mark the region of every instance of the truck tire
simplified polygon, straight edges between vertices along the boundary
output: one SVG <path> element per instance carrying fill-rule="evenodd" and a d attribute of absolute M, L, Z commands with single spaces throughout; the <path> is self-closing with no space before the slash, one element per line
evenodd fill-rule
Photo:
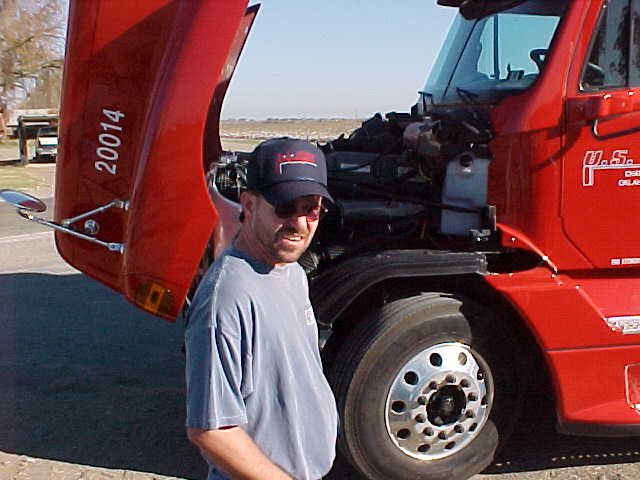
<path fill-rule="evenodd" d="M 408 479 L 453 480 L 466 479 L 487 467 L 493 459 L 502 432 L 507 432 L 517 415 L 515 362 L 506 346 L 513 340 L 488 309 L 470 300 L 439 293 L 428 293 L 387 303 L 354 329 L 336 355 L 330 375 L 341 417 L 342 432 L 338 442 L 339 448 L 349 462 L 366 478 L 373 480 L 404 480 Z"/>

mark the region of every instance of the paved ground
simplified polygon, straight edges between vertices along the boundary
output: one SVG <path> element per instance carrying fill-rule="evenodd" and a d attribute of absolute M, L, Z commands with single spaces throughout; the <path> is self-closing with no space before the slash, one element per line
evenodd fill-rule
<path fill-rule="evenodd" d="M 127 479 L 203 478 L 204 468 L 196 450 L 187 443 L 181 422 L 184 415 L 183 357 L 180 351 L 182 327 L 148 316 L 123 301 L 121 297 L 69 267 L 55 253 L 52 235 L 41 227 L 19 219 L 7 205 L 0 203 L 0 480 Z M 541 395 L 530 397 L 520 429 L 492 467 L 472 480 L 635 480 L 640 478 L 640 440 L 636 438 L 618 439 L 594 439 L 556 435 L 550 399 Z M 21 188 L 44 197 L 51 211 L 55 165 L 30 165 L 26 167 L 0 166 L 0 188 Z M 339 461 L 330 480 L 356 480 Z"/>
<path fill-rule="evenodd" d="M 14 189 L 26 192 L 41 198 L 51 198 L 54 194 L 55 165 L 47 164 L 30 164 L 26 166 L 12 165 L 0 166 L 0 189 Z"/>
<path fill-rule="evenodd" d="M 5 480 L 157 480 L 175 478 L 148 473 L 123 470 L 99 468 L 35 458 L 23 455 L 14 455 L 0 452 L 0 479 Z"/>
<path fill-rule="evenodd" d="M 21 220 L 7 204 L 0 203 L 0 384 L 0 480 L 141 480 L 203 477 L 204 469 L 199 456 L 187 442 L 181 424 L 181 397 L 173 393 L 182 390 L 181 330 L 142 314 L 107 289 L 85 277 L 61 260 L 55 251 L 52 233 L 38 225 Z M 25 167 L 1 162 L 16 156 L 11 146 L 3 145 L 0 149 L 0 188 L 19 189 L 43 199 L 51 213 L 55 164 L 31 164 Z M 128 323 L 146 337 L 155 336 L 154 344 L 165 345 L 163 356 L 176 365 L 168 377 L 173 383 L 163 387 L 160 379 L 167 376 L 168 368 L 153 367 L 157 375 L 129 366 L 139 354 L 147 353 L 149 357 L 162 355 L 146 345 L 136 345 L 136 334 L 125 329 Z M 100 341 L 77 344 L 93 332 L 98 335 L 101 329 L 86 317 L 95 319 L 100 317 L 116 331 L 100 335 Z M 175 417 L 169 422 L 171 433 L 157 427 L 146 435 L 140 424 L 149 424 L 168 416 Z M 150 464 L 136 459 L 142 452 L 155 450 L 160 458 Z M 145 380 L 155 385 L 141 392 L 139 386 Z M 124 322 L 116 325 L 109 321 L 110 313 Z M 87 423 L 91 418 L 107 423 L 98 426 Z M 153 442 L 167 444 L 164 448 L 154 447 Z M 92 305 L 81 299 L 86 295 L 92 299 Z M 131 422 L 131 414 L 138 416 L 139 422 Z M 135 443 L 148 442 L 142 450 Z M 52 319 L 59 319 L 63 322 L 56 327 Z M 146 327 L 135 322 L 152 321 Z M 104 309 L 105 304 L 114 303 L 113 308 Z M 128 460 L 121 457 L 126 449 Z"/>
<path fill-rule="evenodd" d="M 0 189 L 18 189 L 42 198 L 52 197 L 54 193 L 55 173 L 55 164 L 47 163 L 33 163 L 26 166 L 21 166 L 16 163 L 19 156 L 18 149 L 16 141 L 9 141 L 4 143 L 0 143 Z"/>

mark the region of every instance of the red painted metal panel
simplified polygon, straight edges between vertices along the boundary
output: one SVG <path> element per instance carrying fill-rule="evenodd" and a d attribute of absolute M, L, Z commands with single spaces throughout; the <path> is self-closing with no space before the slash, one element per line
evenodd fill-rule
<path fill-rule="evenodd" d="M 505 296 L 513 305 L 538 339 L 540 345 L 544 351 L 562 348 L 575 348 L 624 342 L 623 336 L 611 332 L 599 311 L 582 295 L 578 286 L 567 277 L 555 274 L 546 268 L 537 268 L 526 272 L 503 275 L 493 275 L 485 277 L 486 281 Z"/>
<path fill-rule="evenodd" d="M 575 58 L 568 73 L 569 78 L 567 94 L 563 170 L 563 192 L 561 206 L 563 228 L 567 237 L 596 268 L 622 270 L 633 269 L 637 270 L 640 263 L 640 247 L 637 241 L 636 219 L 640 213 L 640 181 L 636 175 L 640 175 L 640 136 L 637 132 L 606 138 L 608 134 L 622 132 L 637 125 L 640 118 L 640 88 L 630 89 L 604 89 L 593 92 L 580 91 L 580 79 L 589 54 L 590 36 L 585 34 L 578 39 Z M 596 33 L 599 15 L 602 9 L 600 2 L 594 2 L 588 10 L 584 31 Z M 592 122 L 598 118 L 597 137 L 592 131 Z"/>
<path fill-rule="evenodd" d="M 506 297 L 518 312 L 538 339 L 541 347 L 546 351 L 562 349 L 640 344 L 640 338 L 636 335 L 624 335 L 611 329 L 606 322 L 606 316 L 640 315 L 640 304 L 637 294 L 633 292 L 640 287 L 640 277 L 628 277 L 623 280 L 614 275 L 593 277 L 572 277 L 566 274 L 555 274 L 548 269 L 540 267 L 528 271 L 510 274 L 490 275 L 484 279 Z"/>
<path fill-rule="evenodd" d="M 505 246 L 514 246 L 513 238 L 521 245 L 531 244 L 561 270 L 572 269 L 592 269 L 592 265 L 584 256 L 567 238 L 563 229 L 560 207 L 562 191 L 562 164 L 564 160 L 563 131 L 564 102 L 567 85 L 567 66 L 571 64 L 575 55 L 576 33 L 580 32 L 585 19 L 585 10 L 591 2 L 572 2 L 556 35 L 549 55 L 545 62 L 545 69 L 532 88 L 521 94 L 509 96 L 493 109 L 491 116 L 494 127 L 495 137 L 491 144 L 493 159 L 490 166 L 489 189 L 489 203 L 497 206 L 497 220 L 510 228 L 510 234 L 504 237 Z"/>
<path fill-rule="evenodd" d="M 640 423 L 636 412 L 627 404 L 625 369 L 627 365 L 640 363 L 640 337 L 635 334 L 624 334 L 609 327 L 605 317 L 640 314 L 639 276 L 632 276 L 629 271 L 622 279 L 617 272 L 608 271 L 608 276 L 602 273 L 579 277 L 555 274 L 546 268 L 537 268 L 526 272 L 488 276 L 484 279 L 509 300 L 538 341 L 554 381 L 560 420 L 564 422 L 597 423 Z"/>
<path fill-rule="evenodd" d="M 640 358 L 640 346 L 634 346 L 599 348 L 550 352 L 549 359 L 556 377 L 557 393 L 557 408 L 560 422 L 617 424 L 640 424 L 640 416 L 637 410 L 632 407 L 627 398 L 625 369 L 627 365 L 638 362 Z"/>
<path fill-rule="evenodd" d="M 65 260 L 96 279 L 123 293 L 132 301 L 139 282 L 151 279 L 170 289 L 175 301 L 164 317 L 171 319 L 177 315 L 217 218 L 205 184 L 203 147 L 206 124 L 218 118 L 208 116 L 213 97 L 220 103 L 229 78 L 229 52 L 239 44 L 238 30 L 249 25 L 244 19 L 246 0 L 208 1 L 151 0 L 134 3 L 111 0 L 71 1 L 60 128 L 60 151 L 57 171 L 56 220 L 71 217 L 118 199 L 131 201 L 130 210 L 112 209 L 91 217 L 102 225 L 97 237 L 102 240 L 125 243 L 124 255 L 67 235 L 56 233 L 57 247 Z"/>

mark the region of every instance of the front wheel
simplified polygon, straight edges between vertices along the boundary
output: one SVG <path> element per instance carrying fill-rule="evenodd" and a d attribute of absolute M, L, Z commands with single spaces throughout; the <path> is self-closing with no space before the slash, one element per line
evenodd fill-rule
<path fill-rule="evenodd" d="M 504 334 L 487 309 L 472 301 L 434 293 L 394 301 L 384 306 L 355 329 L 341 348 L 333 364 L 331 375 L 341 416 L 343 431 L 338 446 L 355 468 L 371 480 L 404 480 L 408 478 L 436 480 L 462 480 L 482 471 L 492 460 L 499 441 L 499 432 L 506 432 L 516 415 L 514 396 L 506 393 L 515 385 L 514 362 L 504 344 Z M 509 415 L 497 415 L 506 409 Z M 511 387 L 501 389 L 506 383 Z"/>

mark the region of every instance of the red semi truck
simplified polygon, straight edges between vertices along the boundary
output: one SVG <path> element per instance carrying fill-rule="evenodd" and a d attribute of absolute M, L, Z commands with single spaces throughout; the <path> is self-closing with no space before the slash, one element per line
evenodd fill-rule
<path fill-rule="evenodd" d="M 531 372 L 554 393 L 559 432 L 582 435 L 640 435 L 640 244 L 636 219 L 640 213 L 640 0 L 438 0 L 439 5 L 460 9 L 431 73 L 411 112 L 375 116 L 352 134 L 321 145 L 329 161 L 329 187 L 335 200 L 302 264 L 307 271 L 321 335 L 327 372 L 336 393 L 342 421 L 341 452 L 364 477 L 372 479 L 465 479 L 486 467 L 518 421 L 523 398 L 531 388 Z M 71 0 L 57 172 L 55 222 L 44 221 L 22 208 L 22 214 L 55 227 L 58 251 L 70 264 L 119 292 L 139 307 L 173 322 L 188 305 L 188 294 L 217 253 L 228 244 L 237 226 L 237 195 L 243 186 L 245 155 L 222 151 L 217 130 L 224 94 L 258 7 L 246 8 L 246 0 L 152 0 L 133 2 Z"/>

